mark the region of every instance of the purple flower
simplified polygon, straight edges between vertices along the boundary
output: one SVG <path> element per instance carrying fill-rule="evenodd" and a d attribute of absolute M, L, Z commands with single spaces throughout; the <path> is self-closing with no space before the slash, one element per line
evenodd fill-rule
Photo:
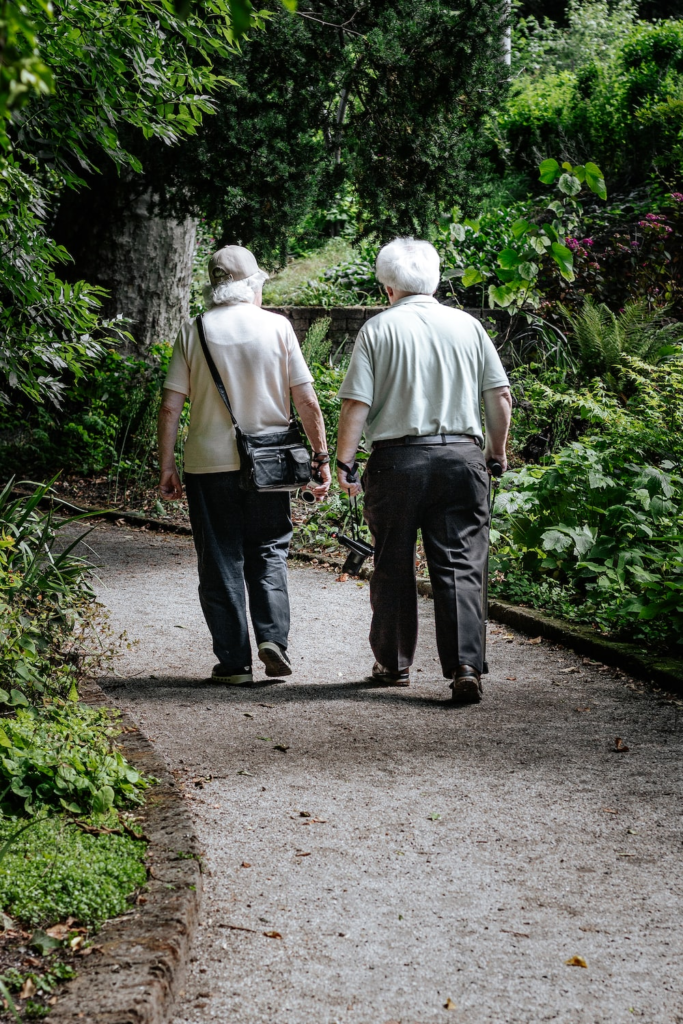
<path fill-rule="evenodd" d="M 671 198 L 678 202 L 683 202 L 683 194 L 678 192 L 677 192 L 669 194 Z"/>
<path fill-rule="evenodd" d="M 631 242 L 631 247 L 635 249 L 636 248 L 638 248 L 640 243 L 636 240 L 635 240 Z"/>
<path fill-rule="evenodd" d="M 657 221 L 666 220 L 665 216 L 661 215 L 656 215 L 649 212 L 646 216 L 646 220 L 655 222 Z"/>
<path fill-rule="evenodd" d="M 665 226 L 664 229 L 665 233 L 669 234 L 672 233 L 673 229 L 670 227 L 669 226 Z"/>
<path fill-rule="evenodd" d="M 587 238 L 582 239 L 582 245 L 588 247 L 592 247 L 594 243 L 593 237 L 589 237 Z"/>
<path fill-rule="evenodd" d="M 574 252 L 579 249 L 580 245 L 579 241 L 576 239 L 567 237 L 565 240 L 568 248 Z"/>

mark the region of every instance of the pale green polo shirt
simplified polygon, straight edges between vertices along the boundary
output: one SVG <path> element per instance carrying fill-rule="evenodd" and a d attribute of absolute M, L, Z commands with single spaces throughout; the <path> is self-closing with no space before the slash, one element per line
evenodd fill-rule
<path fill-rule="evenodd" d="M 509 382 L 495 347 L 479 321 L 464 311 L 442 305 L 428 295 L 408 295 L 367 321 L 359 333 L 339 396 L 363 402 L 371 406 L 364 431 L 368 443 L 407 435 L 466 434 L 483 441 L 481 414 L 482 391 L 507 386 Z"/>

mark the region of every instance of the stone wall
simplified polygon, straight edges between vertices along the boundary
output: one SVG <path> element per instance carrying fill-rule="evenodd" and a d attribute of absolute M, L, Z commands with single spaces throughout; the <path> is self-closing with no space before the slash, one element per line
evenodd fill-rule
<path fill-rule="evenodd" d="M 292 323 L 299 342 L 302 343 L 310 326 L 320 318 L 327 317 L 331 319 L 329 334 L 332 340 L 332 352 L 350 353 L 357 334 L 365 322 L 387 307 L 381 306 L 366 307 L 362 306 L 336 307 L 328 308 L 320 306 L 286 306 L 282 307 L 263 307 L 270 311 L 286 316 Z M 482 321 L 487 329 L 496 333 L 499 322 L 507 324 L 509 317 L 505 310 L 471 309 L 464 310 Z"/>

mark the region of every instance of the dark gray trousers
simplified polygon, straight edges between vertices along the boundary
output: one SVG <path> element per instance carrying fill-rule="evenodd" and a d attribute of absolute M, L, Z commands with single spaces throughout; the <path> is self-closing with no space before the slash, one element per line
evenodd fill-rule
<path fill-rule="evenodd" d="M 372 612 L 370 643 L 377 662 L 394 672 L 411 666 L 417 644 L 418 614 L 415 574 L 415 550 L 417 531 L 421 530 L 433 591 L 438 651 L 444 676 L 450 679 L 458 665 L 467 664 L 482 672 L 483 662 L 482 586 L 488 543 L 489 480 L 482 451 L 475 443 L 397 446 L 373 451 L 362 479 L 365 493 L 365 517 L 375 541 L 374 573 L 370 585 Z"/>
<path fill-rule="evenodd" d="M 239 471 L 204 474 L 184 474 L 194 542 L 198 560 L 200 603 L 213 640 L 213 650 L 220 663 L 235 674 L 249 670 L 252 664 L 251 651 L 246 614 L 245 583 L 248 593 L 250 614 L 257 643 L 273 641 L 286 649 L 290 623 L 286 560 L 292 533 L 289 492 L 263 493 L 242 491 L 239 486 Z"/>

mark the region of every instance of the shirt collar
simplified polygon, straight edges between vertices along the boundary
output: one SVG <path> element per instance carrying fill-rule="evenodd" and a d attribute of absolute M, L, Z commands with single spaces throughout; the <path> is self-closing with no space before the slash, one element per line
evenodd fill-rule
<path fill-rule="evenodd" d="M 438 304 L 438 300 L 432 296 L 424 294 L 412 294 L 403 297 L 395 303 L 394 303 L 392 308 L 405 304 L 414 303 L 419 303 Z"/>

